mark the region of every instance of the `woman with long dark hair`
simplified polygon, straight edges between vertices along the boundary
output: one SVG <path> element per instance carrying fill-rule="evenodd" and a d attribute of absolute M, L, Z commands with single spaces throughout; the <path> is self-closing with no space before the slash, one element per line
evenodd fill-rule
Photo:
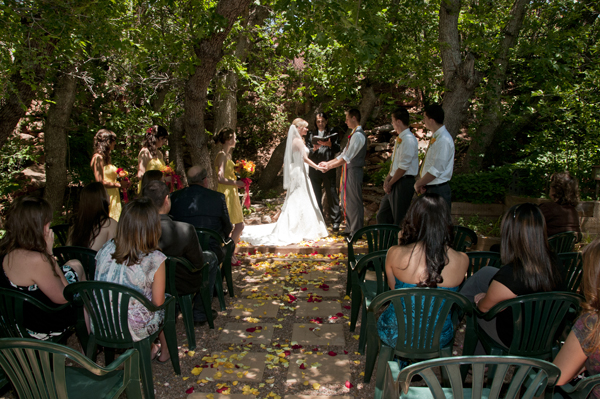
<path fill-rule="evenodd" d="M 437 194 L 426 193 L 418 198 L 410 207 L 402 225 L 402 229 L 399 238 L 399 244 L 390 248 L 386 258 L 386 275 L 390 289 L 425 287 L 444 289 L 456 292 L 463 280 L 469 264 L 468 258 L 466 254 L 453 250 L 450 246 L 453 241 L 453 226 L 449 209 L 445 200 Z M 384 312 L 378 320 L 378 333 L 383 342 L 390 346 L 394 347 L 398 336 L 398 326 L 394 309 L 392 304 Z M 453 331 L 452 322 L 449 316 L 445 322 L 440 342 L 441 347 L 445 345 L 453 338 Z"/>
<path fill-rule="evenodd" d="M 484 267 L 466 281 L 461 293 L 474 301 L 480 311 L 487 312 L 495 305 L 503 301 L 523 295 L 535 293 L 566 290 L 559 261 L 548 245 L 544 216 L 537 205 L 529 203 L 523 203 L 510 208 L 503 218 L 501 228 L 501 261 L 503 266 L 499 269 L 492 267 Z M 513 323 L 511 311 L 503 311 L 494 319 L 488 322 L 479 320 L 480 325 L 490 337 L 507 346 L 511 344 Z"/>
<path fill-rule="evenodd" d="M 138 155 L 138 170 L 137 177 L 141 180 L 145 172 L 149 170 L 163 170 L 166 166 L 163 153 L 159 149 L 167 142 L 168 134 L 167 130 L 163 127 L 159 125 L 154 125 L 148 129 L 144 138 L 141 149 Z"/>
<path fill-rule="evenodd" d="M 585 301 L 582 305 L 582 313 L 575 323 L 564 344 L 553 362 L 561 369 L 561 375 L 556 385 L 563 385 L 573 379 L 584 366 L 589 375 L 600 374 L 600 243 L 600 239 L 597 239 L 583 249 L 583 273 L 582 284 Z M 595 387 L 590 397 L 600 398 L 600 387 Z"/>
<path fill-rule="evenodd" d="M 79 208 L 73 225 L 70 230 L 68 244 L 70 245 L 90 248 L 97 251 L 108 241 L 116 235 L 117 227 L 118 222 L 109 216 L 109 198 L 106 190 L 102 184 L 98 182 L 93 182 L 84 187 L 80 195 Z"/>
<path fill-rule="evenodd" d="M 539 205 L 545 219 L 548 237 L 561 232 L 572 231 L 580 233 L 581 232 L 578 213 L 576 209 L 579 202 L 579 194 L 578 181 L 568 171 L 555 173 L 551 176 L 549 194 L 552 201 L 545 202 Z"/>
<path fill-rule="evenodd" d="M 111 162 L 111 152 L 114 148 L 116 143 L 116 136 L 114 132 L 106 129 L 100 129 L 96 134 L 94 138 L 94 153 L 90 165 L 93 171 L 94 175 L 96 181 L 102 183 L 106 189 L 110 198 L 109 209 L 109 216 L 118 222 L 122 208 L 119 190 L 122 186 L 117 180 L 117 168 Z"/>
<path fill-rule="evenodd" d="M 52 255 L 52 249 L 54 242 L 54 235 L 50 227 L 53 213 L 50 204 L 43 199 L 29 196 L 17 199 L 12 205 L 5 223 L 5 234 L 0 243 L 0 261 L 2 268 L 0 275 L 0 287 L 16 290 L 27 294 L 39 300 L 50 307 L 67 303 L 63 295 L 63 288 L 70 283 L 85 279 L 85 275 L 81 264 L 77 261 L 70 261 L 62 267 L 58 266 Z M 75 312 L 69 308 L 51 315 L 27 305 L 25 316 L 26 327 L 33 332 L 36 337 L 43 339 L 53 332 L 62 332 L 68 327 L 75 324 Z"/>
<path fill-rule="evenodd" d="M 150 199 L 144 197 L 130 202 L 124 208 L 122 217 L 119 222 L 116 237 L 103 245 L 96 257 L 96 280 L 117 283 L 139 291 L 157 306 L 161 306 L 165 300 L 166 274 L 165 264 L 166 256 L 157 248 L 161 234 L 160 218 L 156 207 Z M 138 341 L 144 339 L 158 330 L 164 319 L 164 311 L 150 312 L 138 302 L 133 302 L 130 306 L 128 314 L 129 329 L 134 340 Z M 160 348 L 153 346 L 152 352 L 152 358 L 158 357 L 159 362 L 165 362 L 170 359 L 163 331 L 159 335 L 162 348 L 162 352 L 159 357 Z"/>

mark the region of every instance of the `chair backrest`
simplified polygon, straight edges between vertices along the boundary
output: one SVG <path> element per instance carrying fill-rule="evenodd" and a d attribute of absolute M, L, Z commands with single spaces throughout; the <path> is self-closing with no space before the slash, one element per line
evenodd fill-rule
<path fill-rule="evenodd" d="M 221 246 L 223 242 L 223 239 L 220 234 L 216 231 L 211 229 L 205 228 L 196 228 L 195 230 L 201 246 L 203 250 L 209 250 L 210 248 L 209 243 L 211 238 L 215 239 Z"/>
<path fill-rule="evenodd" d="M 466 227 L 460 226 L 454 226 L 454 240 L 452 246 L 453 249 L 460 252 L 465 252 L 467 249 L 472 247 L 477 244 L 477 237 L 476 233 L 472 230 Z"/>
<path fill-rule="evenodd" d="M 376 280 L 377 294 L 379 294 L 389 290 L 389 288 L 386 277 L 385 266 L 387 250 L 380 250 L 368 254 L 360 258 L 354 269 L 357 273 L 353 273 L 353 278 L 358 278 L 357 284 L 364 284 L 367 271 L 374 271 L 376 276 Z"/>
<path fill-rule="evenodd" d="M 398 226 L 389 224 L 378 224 L 364 227 L 360 229 L 351 236 L 346 239 L 348 250 L 348 260 L 351 264 L 355 261 L 355 257 L 353 245 L 359 240 L 364 239 L 367 241 L 367 253 L 382 250 L 387 250 L 392 246 L 398 244 L 398 235 L 401 229 Z"/>
<path fill-rule="evenodd" d="M 67 361 L 76 363 L 89 372 L 95 374 L 95 378 L 101 380 L 103 376 L 111 372 L 113 370 L 100 367 L 75 350 L 66 346 L 50 342 L 28 339 L 5 338 L 0 340 L 0 368 L 5 370 L 15 389 L 19 398 L 32 398 L 47 399 L 68 398 L 69 391 L 67 383 Z M 128 358 L 126 362 L 127 374 L 132 367 L 138 368 L 138 354 L 136 350 L 129 350 L 121 356 Z M 112 390 L 115 398 L 126 388 L 122 385 L 121 389 Z"/>
<path fill-rule="evenodd" d="M 25 293 L 10 289 L 0 288 L 0 337 L 6 338 L 9 337 L 16 337 L 31 338 L 25 326 L 25 316 L 29 311 L 28 306 L 34 306 L 45 312 L 52 313 L 61 310 L 70 305 L 66 304 L 55 308 L 51 308 L 38 300 Z"/>
<path fill-rule="evenodd" d="M 578 238 L 577 232 L 569 231 L 567 232 L 562 232 L 554 235 L 548 238 L 548 242 L 551 248 L 554 252 L 558 254 L 563 253 L 573 252 L 575 244 Z"/>
<path fill-rule="evenodd" d="M 165 264 L 166 268 L 166 287 L 165 291 L 175 297 L 178 302 L 179 298 L 179 295 L 177 291 L 176 284 L 176 271 L 177 267 L 183 267 L 189 269 L 190 271 L 197 270 L 203 270 L 201 269 L 195 269 L 194 265 L 188 260 L 182 257 L 172 257 L 168 256 Z M 206 265 L 206 262 L 203 267 L 203 269 Z"/>
<path fill-rule="evenodd" d="M 469 260 L 469 266 L 465 278 L 469 278 L 470 277 L 482 268 L 486 266 L 490 266 L 499 268 L 501 265 L 500 255 L 498 252 L 484 251 L 472 251 L 467 253 Z"/>
<path fill-rule="evenodd" d="M 562 263 L 565 273 L 566 283 L 570 291 L 574 292 L 578 292 L 582 279 L 583 275 L 582 270 L 583 265 L 582 262 L 582 256 L 581 252 L 569 252 L 565 253 L 559 253 L 558 256 Z"/>
<path fill-rule="evenodd" d="M 408 393 L 409 389 L 430 391 L 420 397 L 432 397 L 436 399 L 444 399 L 448 397 L 460 398 L 464 397 L 496 399 L 500 397 L 501 393 L 503 398 L 508 399 L 516 398 L 531 399 L 540 395 L 544 391 L 547 398 L 551 397 L 555 385 L 560 374 L 560 369 L 551 363 L 542 360 L 518 357 L 474 356 L 460 356 L 429 360 L 414 364 L 403 369 L 395 375 L 386 376 L 386 382 L 392 382 L 385 385 L 383 398 L 398 398 L 398 392 Z M 472 370 L 472 381 L 470 389 L 464 387 L 460 370 L 460 365 L 470 365 Z M 440 366 L 450 378 L 451 388 L 442 388 L 439 379 L 433 371 Z M 415 374 L 421 375 L 429 388 L 410 388 L 411 381 Z M 512 368 L 513 373 L 511 377 L 505 380 Z"/>
<path fill-rule="evenodd" d="M 507 354 L 509 355 L 542 358 L 547 358 L 551 357 L 553 347 L 557 339 L 557 334 L 561 332 L 565 324 L 567 313 L 575 315 L 583 298 L 578 294 L 564 292 L 545 292 L 520 296 L 512 299 L 500 302 L 494 306 L 483 316 L 485 320 L 490 320 L 503 310 L 510 308 L 512 312 L 513 324 L 513 338 Z"/>
<path fill-rule="evenodd" d="M 141 293 L 128 287 L 115 283 L 95 281 L 87 281 L 69 284 L 63 291 L 65 298 L 71 302 L 78 293 L 93 325 L 94 334 L 99 344 L 114 347 L 128 347 L 133 341 L 128 325 L 128 308 L 131 300 L 137 300 L 151 312 L 160 309 L 153 304 Z"/>
<path fill-rule="evenodd" d="M 53 248 L 53 255 L 57 257 L 60 265 L 65 264 L 67 261 L 75 259 L 80 261 L 85 271 L 87 280 L 94 280 L 96 267 L 95 257 L 97 252 L 89 248 L 74 246 L 62 246 Z"/>
<path fill-rule="evenodd" d="M 467 298 L 460 294 L 443 289 L 435 288 L 404 288 L 385 292 L 377 296 L 371 303 L 368 309 L 368 330 L 377 332 L 377 324 L 375 316 L 384 305 L 389 302 L 393 304 L 398 326 L 398 338 L 396 342 L 395 355 L 406 358 L 416 358 L 420 359 L 438 357 L 441 349 L 439 344 L 445 321 L 453 308 L 469 315 L 473 315 L 473 305 Z"/>
<path fill-rule="evenodd" d="M 66 246 L 67 244 L 69 230 L 71 226 L 70 224 L 59 224 L 50 227 L 54 233 L 55 237 L 56 238 L 57 238 L 60 245 L 61 246 Z"/>

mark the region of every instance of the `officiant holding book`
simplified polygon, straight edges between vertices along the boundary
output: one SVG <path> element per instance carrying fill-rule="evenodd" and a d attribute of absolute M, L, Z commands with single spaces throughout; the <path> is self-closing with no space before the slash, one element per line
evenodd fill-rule
<path fill-rule="evenodd" d="M 308 158 L 317 164 L 334 159 L 336 154 L 340 151 L 339 135 L 332 130 L 328 125 L 328 120 L 327 116 L 323 111 L 316 114 L 315 124 L 317 129 L 314 131 L 309 131 L 306 137 L 306 144 L 310 152 Z M 337 189 L 336 172 L 335 168 L 323 173 L 313 168 L 309 168 L 309 177 L 320 209 L 323 216 L 322 194 L 324 189 L 327 196 L 327 202 L 333 230 L 335 232 L 339 231 L 339 226 L 341 222 L 341 216 Z"/>

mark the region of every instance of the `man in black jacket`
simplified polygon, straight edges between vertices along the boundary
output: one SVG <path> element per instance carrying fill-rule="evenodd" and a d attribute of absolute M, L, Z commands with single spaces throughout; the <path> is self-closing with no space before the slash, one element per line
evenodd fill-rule
<path fill-rule="evenodd" d="M 230 221 L 224 194 L 206 188 L 207 182 L 207 171 L 198 166 L 194 166 L 188 170 L 188 179 L 189 187 L 174 192 L 171 196 L 171 209 L 170 214 L 174 220 L 188 223 L 197 228 L 208 228 L 217 231 L 225 240 L 230 234 L 233 227 Z M 220 244 L 215 240 L 211 239 L 210 244 L 210 248 L 217 256 L 220 264 L 225 256 L 224 250 Z"/>
<path fill-rule="evenodd" d="M 178 265 L 175 276 L 176 289 L 179 295 L 184 295 L 196 293 L 194 300 L 194 320 L 196 324 L 203 325 L 207 320 L 201 296 L 198 291 L 206 289 L 213 293 L 217 271 L 219 266 L 216 255 L 211 251 L 202 251 L 194 227 L 190 224 L 172 220 L 168 214 L 171 208 L 171 201 L 169 197 L 169 191 L 165 183 L 161 181 L 150 181 L 143 189 L 142 194 L 151 199 L 159 211 L 162 233 L 159 242 L 159 248 L 165 255 L 175 257 L 182 257 L 190 261 L 197 271 L 192 271 L 182 266 Z M 202 282 L 202 274 L 201 269 L 205 262 L 209 263 L 204 267 L 209 267 L 209 281 Z M 217 316 L 217 312 L 213 310 L 213 319 Z"/>
<path fill-rule="evenodd" d="M 322 202 L 322 185 L 327 195 L 327 202 L 329 206 L 329 214 L 332 220 L 332 227 L 334 232 L 338 232 L 341 221 L 341 217 L 338 194 L 336 189 L 337 183 L 335 168 L 324 173 L 313 168 L 309 168 L 309 177 L 321 212 L 324 216 Z M 339 134 L 326 140 L 318 140 L 318 144 L 313 144 L 313 138 L 324 137 L 328 136 L 334 133 L 332 129 L 327 126 L 328 122 L 327 116 L 323 111 L 316 114 L 315 124 L 318 130 L 308 132 L 306 144 L 310 151 L 309 158 L 317 164 L 333 160 L 340 149 Z"/>

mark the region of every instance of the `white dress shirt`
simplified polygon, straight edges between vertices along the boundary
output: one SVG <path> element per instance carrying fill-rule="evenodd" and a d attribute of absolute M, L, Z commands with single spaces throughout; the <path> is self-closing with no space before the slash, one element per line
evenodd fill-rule
<path fill-rule="evenodd" d="M 408 128 L 399 134 L 396 140 L 394 140 L 393 160 L 389 174 L 392 178 L 398 169 L 405 170 L 405 176 L 416 176 L 418 173 L 419 162 L 418 155 L 418 142 L 416 138 Z M 399 138 L 402 143 L 397 143 Z"/>
<path fill-rule="evenodd" d="M 365 144 L 366 138 L 363 131 L 363 134 L 352 134 L 349 144 L 342 152 L 337 158 L 338 159 L 343 158 L 349 167 L 352 160 L 357 154 L 363 146 Z M 357 129 L 361 126 L 359 126 L 355 129 Z"/>
<path fill-rule="evenodd" d="M 451 179 L 453 171 L 455 148 L 452 137 L 444 126 L 443 126 L 434 133 L 429 145 L 421 173 L 421 178 L 428 172 L 436 178 L 428 184 L 433 185 L 441 184 L 447 182 Z"/>

